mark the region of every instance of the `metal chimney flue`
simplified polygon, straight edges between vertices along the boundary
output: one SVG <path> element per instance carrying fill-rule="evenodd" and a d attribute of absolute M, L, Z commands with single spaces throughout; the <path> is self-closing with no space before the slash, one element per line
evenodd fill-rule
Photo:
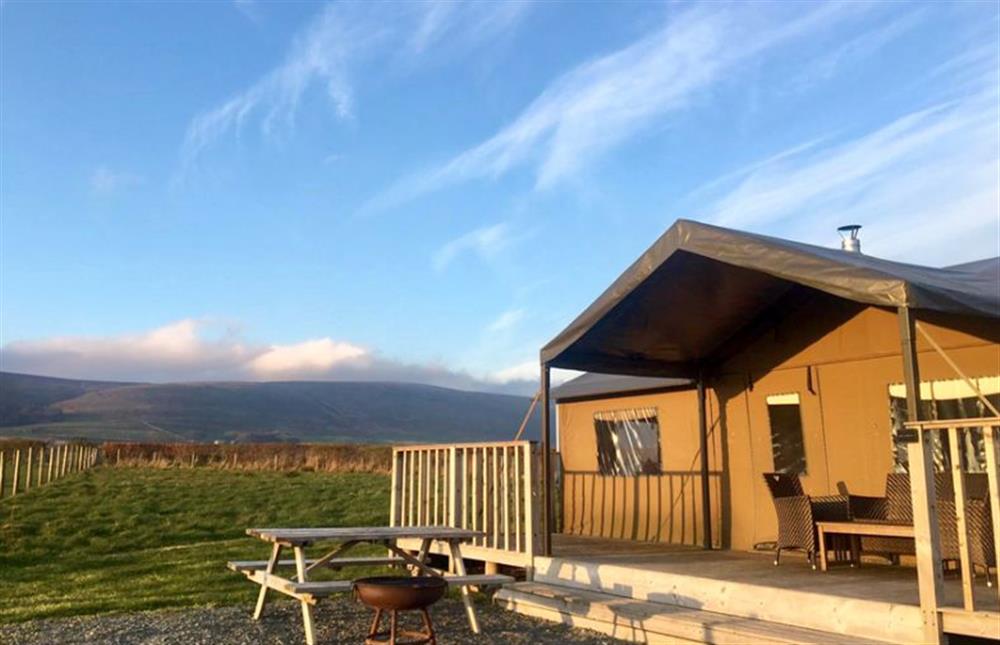
<path fill-rule="evenodd" d="M 859 233 L 862 225 L 852 224 L 838 227 L 838 231 L 841 237 L 841 247 L 843 251 L 854 253 L 861 253 L 861 242 Z"/>

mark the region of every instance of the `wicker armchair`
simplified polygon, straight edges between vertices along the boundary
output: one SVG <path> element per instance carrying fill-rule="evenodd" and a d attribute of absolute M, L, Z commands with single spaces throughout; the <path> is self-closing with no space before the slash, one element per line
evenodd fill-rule
<path fill-rule="evenodd" d="M 763 476 L 772 496 L 778 521 L 778 534 L 774 562 L 775 566 L 779 565 L 782 550 L 792 549 L 805 551 L 811 566 L 815 569 L 818 544 L 816 521 L 848 521 L 850 517 L 848 500 L 847 496 L 812 497 L 805 495 L 798 476 L 781 473 L 765 473 Z M 837 549 L 837 544 L 827 546 Z"/>
<path fill-rule="evenodd" d="M 966 479 L 967 505 L 966 510 L 971 562 L 974 570 L 978 568 L 984 571 L 988 585 L 993 585 L 989 570 L 997 568 L 993 547 L 993 531 L 986 478 L 984 473 L 967 473 Z M 909 474 L 904 473 L 889 473 L 886 480 L 886 497 L 849 496 L 851 519 L 869 521 L 882 521 L 895 524 L 913 524 L 913 516 Z M 938 520 L 942 560 L 955 561 L 960 558 L 959 552 L 953 482 L 950 473 L 936 473 L 935 478 L 935 492 L 937 500 Z M 900 555 L 915 555 L 914 540 L 907 538 L 864 536 L 861 541 L 862 553 L 883 556 L 897 563 Z"/>

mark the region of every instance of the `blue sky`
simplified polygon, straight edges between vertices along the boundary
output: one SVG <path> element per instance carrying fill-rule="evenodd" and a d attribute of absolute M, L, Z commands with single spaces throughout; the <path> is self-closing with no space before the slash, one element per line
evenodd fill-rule
<path fill-rule="evenodd" d="M 996 255 L 1000 241 L 1000 27 L 997 3 L 615 3 L 109 3 L 20 3 L 0 4 L 0 357 L 3 369 L 67 376 L 146 380 L 331 378 L 416 380 L 459 387 L 530 390 L 540 346 L 557 333 L 677 218 L 682 217 L 835 246 L 837 224 L 861 222 L 866 253 L 939 266 Z"/>

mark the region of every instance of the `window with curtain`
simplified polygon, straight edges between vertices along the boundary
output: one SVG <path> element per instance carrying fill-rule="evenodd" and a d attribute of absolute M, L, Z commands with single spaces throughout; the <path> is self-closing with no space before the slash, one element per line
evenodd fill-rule
<path fill-rule="evenodd" d="M 921 419 L 941 420 L 985 417 L 991 415 L 972 389 L 962 378 L 932 381 L 922 381 L 920 385 Z M 908 472 L 907 443 L 899 441 L 899 435 L 908 416 L 905 384 L 890 384 L 889 389 L 890 418 L 892 425 L 892 446 L 895 472 Z M 985 449 L 980 428 L 961 433 L 963 444 L 960 451 L 964 470 L 971 472 L 981 472 L 985 470 Z M 935 432 L 932 436 L 935 469 L 940 472 L 950 468 L 950 448 L 947 434 Z M 1000 407 L 1000 376 L 972 378 L 979 389 L 994 406 Z"/>
<path fill-rule="evenodd" d="M 660 430 L 657 407 L 616 410 L 596 413 L 593 418 L 597 440 L 599 473 L 607 475 L 630 476 L 645 474 L 659 474 L 661 470 L 660 449 Z"/>
<path fill-rule="evenodd" d="M 772 452 L 775 472 L 793 474 L 804 474 L 806 470 L 806 462 L 799 393 L 769 395 L 766 399 L 771 437 Z"/>

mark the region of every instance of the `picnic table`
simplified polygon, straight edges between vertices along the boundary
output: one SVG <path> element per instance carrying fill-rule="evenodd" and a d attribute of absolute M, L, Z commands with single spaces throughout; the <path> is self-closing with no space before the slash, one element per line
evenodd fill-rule
<path fill-rule="evenodd" d="M 272 544 L 270 559 L 263 561 L 233 561 L 228 563 L 229 568 L 242 574 L 261 586 L 253 616 L 255 620 L 260 618 L 265 606 L 268 591 L 273 590 L 298 599 L 301 605 L 306 642 L 311 645 L 316 642 L 311 608 L 320 599 L 335 593 L 352 591 L 353 584 L 351 580 L 309 581 L 309 573 L 321 567 L 337 570 L 349 566 L 400 565 L 412 567 L 413 575 L 442 576 L 452 586 L 459 586 L 471 630 L 479 634 L 479 626 L 469 589 L 473 585 L 496 585 L 514 581 L 509 575 L 467 575 L 460 544 L 483 535 L 480 531 L 440 526 L 419 527 L 344 527 L 322 528 L 251 528 L 246 531 L 248 535 Z M 454 576 L 437 570 L 427 564 L 427 557 L 431 544 L 436 541 L 448 543 Z M 343 557 L 349 550 L 360 544 L 372 544 L 384 546 L 392 554 L 384 557 Z M 306 559 L 305 549 L 319 542 L 337 544 L 315 559 Z M 421 547 L 417 557 L 396 545 L 397 539 L 420 539 Z M 277 567 L 295 567 L 295 580 L 276 574 Z M 293 550 L 294 560 L 281 560 L 282 551 L 288 548 Z"/>

